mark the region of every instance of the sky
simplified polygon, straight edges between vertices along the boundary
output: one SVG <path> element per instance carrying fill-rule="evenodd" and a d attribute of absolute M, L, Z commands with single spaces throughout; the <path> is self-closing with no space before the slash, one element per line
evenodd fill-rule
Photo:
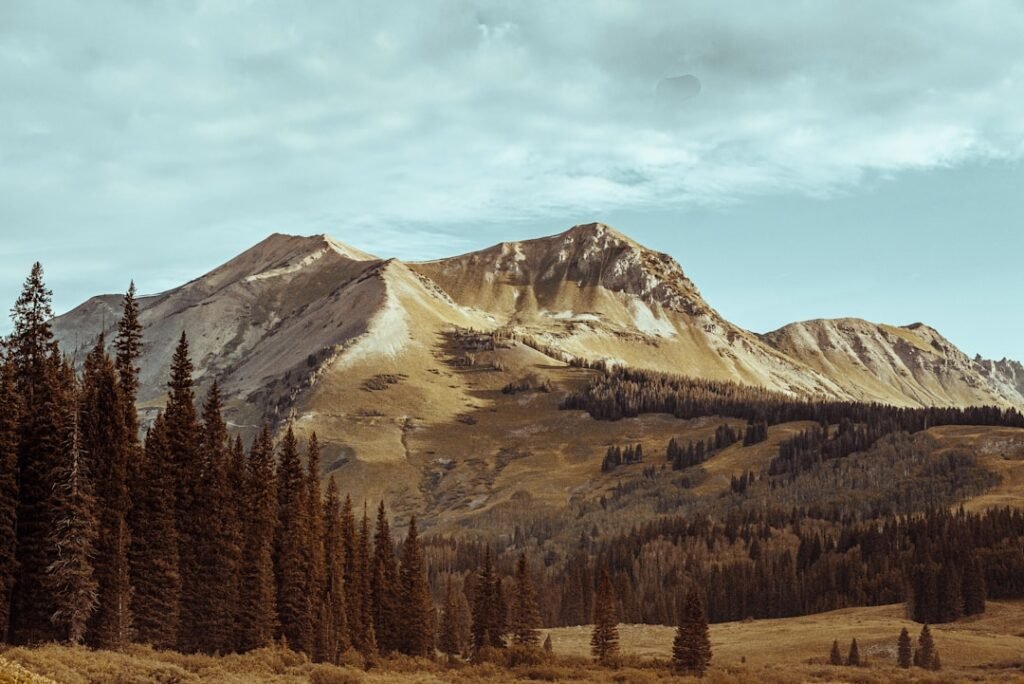
<path fill-rule="evenodd" d="M 893 324 L 928 322 L 973 356 L 1024 358 L 1024 47 L 1024 4 L 1012 1 L 840 2 L 587 1 L 517 2 L 123 1 L 0 0 L 0 301 L 12 304 L 33 261 L 42 261 L 60 313 L 94 294 L 123 291 L 132 277 L 142 292 L 158 292 L 200 275 L 272 233 L 326 234 L 378 255 L 421 260 L 465 252 L 498 242 L 557 233 L 577 223 L 601 221 L 677 259 L 713 306 L 735 323 L 762 333 L 794 320 L 850 315 Z"/>

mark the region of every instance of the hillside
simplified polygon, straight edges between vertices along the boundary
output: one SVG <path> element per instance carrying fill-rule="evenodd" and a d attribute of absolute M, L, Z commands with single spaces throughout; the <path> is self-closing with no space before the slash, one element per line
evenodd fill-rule
<path fill-rule="evenodd" d="M 375 257 L 324 236 L 300 237 L 275 234 L 220 267 L 175 289 L 139 299 L 145 341 L 139 405 L 151 415 L 162 404 L 171 353 L 182 331 L 189 336 L 200 397 L 216 378 L 225 396 L 228 423 L 248 437 L 264 419 L 277 428 L 291 420 L 301 437 L 317 431 L 326 450 L 327 473 L 342 467 L 349 490 L 359 495 L 401 497 L 412 505 L 429 499 L 452 500 L 470 491 L 476 507 L 489 507 L 503 496 L 481 485 L 501 478 L 493 475 L 462 482 L 459 488 L 431 484 L 443 459 L 493 459 L 495 453 L 534 454 L 546 467 L 553 453 L 560 459 L 558 498 L 584 485 L 573 466 L 609 444 L 612 432 L 587 424 L 588 444 L 573 443 L 581 431 L 564 428 L 566 416 L 555 411 L 559 396 L 589 376 L 567 365 L 574 359 L 607 362 L 717 380 L 732 380 L 797 396 L 876 401 L 907 406 L 1024 405 L 1024 372 L 1016 362 L 971 360 L 933 330 L 919 324 L 902 328 L 848 320 L 799 323 L 759 337 L 723 319 L 707 302 L 677 262 L 601 224 L 585 224 L 552 237 L 500 244 L 477 252 L 435 261 L 409 263 Z M 102 294 L 53 321 L 61 347 L 80 360 L 103 328 L 111 341 L 119 314 L 120 297 Z M 507 401 L 500 391 L 507 384 L 530 380 L 553 387 L 551 396 L 528 393 Z M 651 442 L 665 440 L 680 428 L 667 418 L 663 428 L 649 433 L 643 419 L 635 425 Z M 511 471 L 528 467 L 529 457 L 515 456 Z"/>

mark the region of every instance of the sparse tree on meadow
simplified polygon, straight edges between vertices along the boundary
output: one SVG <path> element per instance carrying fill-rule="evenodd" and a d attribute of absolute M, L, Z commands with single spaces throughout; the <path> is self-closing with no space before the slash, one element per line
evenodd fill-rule
<path fill-rule="evenodd" d="M 707 620 L 702 599 L 696 585 L 689 590 L 683 609 L 673 645 L 673 664 L 677 669 L 693 673 L 700 677 L 705 673 L 710 662 L 712 654 Z"/>
<path fill-rule="evenodd" d="M 897 659 L 898 666 L 902 668 L 910 668 L 912 664 L 912 645 L 911 638 L 907 629 L 903 628 L 898 638 Z"/>
<path fill-rule="evenodd" d="M 591 640 L 591 652 L 595 660 L 602 665 L 612 664 L 618 656 L 619 648 L 618 618 L 614 588 L 607 570 L 603 568 L 600 578 L 592 612 L 593 630 Z"/>

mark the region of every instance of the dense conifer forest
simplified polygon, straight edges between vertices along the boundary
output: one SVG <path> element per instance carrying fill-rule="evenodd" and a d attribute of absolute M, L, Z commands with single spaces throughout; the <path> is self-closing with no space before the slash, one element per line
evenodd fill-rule
<path fill-rule="evenodd" d="M 111 345 L 101 335 L 77 368 L 52 339 L 50 294 L 36 263 L 13 310 L 13 333 L 3 342 L 0 388 L 0 630 L 10 644 L 65 642 L 113 650 L 134 642 L 191 653 L 232 653 L 283 643 L 319 662 L 340 663 L 352 652 L 369 661 L 386 654 L 476 656 L 498 649 L 540 649 L 540 627 L 594 623 L 593 657 L 603 664 L 617 660 L 619 622 L 677 626 L 673 657 L 678 668 L 700 675 L 710 662 L 707 622 L 795 616 L 841 608 L 905 602 L 911 619 L 932 625 L 984 612 L 987 599 L 1024 598 L 1024 513 L 1006 508 L 968 514 L 954 504 L 994 482 L 967 452 L 938 452 L 922 430 L 937 425 L 1024 426 L 1020 412 L 989 407 L 962 409 L 901 409 L 873 404 L 797 400 L 755 388 L 627 370 L 598 368 L 589 386 L 564 398 L 561 408 L 586 410 L 597 419 L 612 420 L 661 411 L 683 418 L 717 416 L 739 421 L 719 426 L 708 440 L 672 440 L 653 462 L 639 443 L 610 447 L 598 469 L 606 473 L 643 462 L 643 473 L 597 500 L 576 500 L 566 519 L 522 518 L 508 534 L 472 533 L 460 538 L 422 534 L 420 519 L 403 520 L 404 538 L 395 538 L 387 506 L 342 498 L 333 475 L 322 489 L 319 444 L 315 434 L 301 444 L 289 426 L 263 426 L 248 445 L 227 428 L 218 384 L 197 397 L 187 332 L 182 332 L 171 363 L 165 408 L 142 430 L 135 411 L 142 337 L 133 285 L 123 297 L 123 316 Z M 723 449 L 749 447 L 767 440 L 769 426 L 799 420 L 815 424 L 783 442 L 765 470 L 734 477 L 730 491 L 699 505 L 689 490 L 701 477 L 701 465 Z M 656 498 L 655 514 L 631 521 L 628 516 Z M 579 535 L 573 543 L 554 544 L 568 533 Z"/>

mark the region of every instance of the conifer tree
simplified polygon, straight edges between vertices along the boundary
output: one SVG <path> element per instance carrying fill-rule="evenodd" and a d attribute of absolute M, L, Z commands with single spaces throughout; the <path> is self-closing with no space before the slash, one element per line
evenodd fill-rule
<path fill-rule="evenodd" d="M 349 639 L 352 646 L 363 653 L 365 631 L 363 627 L 361 593 L 363 585 L 363 579 L 361 575 L 362 564 L 358 556 L 358 536 L 351 497 L 346 496 L 341 515 L 342 554 L 344 563 L 344 581 Z"/>
<path fill-rule="evenodd" d="M 16 548 L 17 571 L 11 605 L 10 636 L 13 643 L 32 643 L 54 640 L 60 636 L 51 619 L 57 609 L 54 595 L 46 583 L 47 569 L 59 558 L 50 536 L 55 524 L 57 490 L 53 476 L 66 463 L 67 447 L 65 440 L 69 402 L 73 401 L 73 375 L 62 362 L 51 328 L 51 292 L 44 286 L 42 266 L 36 262 L 12 311 L 13 331 L 8 342 L 8 359 L 12 363 L 15 388 L 24 408 L 19 420 L 18 453 L 19 498 L 16 516 L 17 543 Z"/>
<path fill-rule="evenodd" d="M 457 592 L 453 590 L 451 576 L 446 577 L 444 600 L 437 640 L 438 650 L 450 657 L 458 656 L 465 651 L 465 642 L 461 639 L 457 602 Z"/>
<path fill-rule="evenodd" d="M 548 633 L 544 641 L 543 646 L 544 651 L 549 654 L 553 652 L 553 645 L 550 633 Z"/>
<path fill-rule="evenodd" d="M 411 516 L 407 537 L 403 542 L 399 575 L 399 604 L 401 608 L 399 619 L 398 650 L 405 654 L 415 656 L 432 656 L 434 651 L 434 607 L 426 574 L 426 569 L 418 536 L 415 516 Z"/>
<path fill-rule="evenodd" d="M 331 476 L 327 490 L 323 516 L 325 566 L 321 617 L 324 633 L 323 659 L 328 662 L 338 663 L 342 654 L 349 646 L 349 641 L 344 583 L 345 565 L 340 506 L 335 478 Z"/>
<path fill-rule="evenodd" d="M 829 661 L 831 665 L 838 666 L 842 665 L 843 661 L 838 640 L 834 640 L 832 646 L 830 653 Z"/>
<path fill-rule="evenodd" d="M 928 625 L 924 624 L 918 638 L 918 646 L 914 653 L 913 659 L 914 665 L 926 669 L 930 669 L 934 661 L 935 653 L 935 645 Z"/>
<path fill-rule="evenodd" d="M 591 652 L 595 660 L 600 664 L 607 665 L 613 663 L 618 655 L 619 644 L 618 621 L 615 592 L 609 575 L 606 569 L 602 569 L 592 611 L 593 630 L 591 640 Z"/>
<path fill-rule="evenodd" d="M 912 663 L 912 642 L 908 630 L 904 627 L 901 631 L 898 639 L 897 658 L 897 663 L 900 668 L 910 668 Z"/>
<path fill-rule="evenodd" d="M 194 515 L 207 521 L 204 527 L 195 526 L 192 542 L 196 547 L 196 585 L 186 594 L 189 603 L 182 608 L 193 627 L 187 635 L 186 648 L 193 651 L 216 652 L 222 653 L 234 650 L 237 595 L 232 589 L 237 583 L 241 560 L 240 522 L 229 480 L 231 453 L 227 427 L 222 414 L 223 403 L 218 383 L 214 381 L 204 403 L 198 457 L 199 480 L 194 486 Z"/>
<path fill-rule="evenodd" d="M 240 646 L 242 650 L 249 650 L 268 645 L 273 641 L 277 625 L 276 594 L 273 558 L 277 511 L 277 498 L 274 467 L 273 445 L 268 426 L 264 424 L 259 435 L 255 438 L 251 447 L 246 472 L 246 485 L 243 493 L 247 512 L 244 523 L 244 549 L 242 564 L 239 616 Z"/>
<path fill-rule="evenodd" d="M 182 332 L 171 362 L 171 373 L 168 398 L 164 413 L 166 448 L 174 465 L 175 483 L 175 519 L 178 538 L 179 568 L 181 579 L 181 600 L 178 647 L 184 650 L 194 650 L 202 635 L 198 634 L 199 613 L 202 609 L 202 590 L 205 581 L 200 556 L 206 546 L 201 539 L 208 533 L 210 521 L 205 519 L 197 504 L 203 476 L 199 455 L 200 429 L 198 417 L 194 403 L 193 372 L 186 333 Z"/>
<path fill-rule="evenodd" d="M 128 522 L 129 509 L 128 476 L 129 456 L 134 442 L 125 423 L 128 413 L 115 366 L 105 350 L 104 338 L 101 334 L 85 362 L 79 407 L 82 450 L 94 491 L 98 516 L 98 536 L 96 542 L 94 566 L 98 593 L 96 610 L 89 624 L 89 644 L 97 648 L 116 649 L 127 644 L 130 638 L 130 612 L 131 588 L 128 557 L 130 542 Z"/>
<path fill-rule="evenodd" d="M 859 649 L 856 638 L 852 638 L 850 647 L 846 661 L 846 666 L 861 666 L 861 661 L 859 653 Z"/>
<path fill-rule="evenodd" d="M 312 608 L 308 583 L 310 572 L 310 550 L 311 544 L 307 502 L 308 482 L 301 465 L 296 439 L 290 426 L 281 444 L 277 473 L 278 519 L 274 559 L 277 588 L 277 602 L 280 634 L 286 638 L 290 647 L 299 651 L 310 652 L 313 638 Z"/>
<path fill-rule="evenodd" d="M 393 541 L 390 531 L 383 500 L 378 506 L 370 584 L 374 629 L 379 651 L 386 654 L 399 649 L 398 620 L 397 610 L 399 581 Z"/>
<path fill-rule="evenodd" d="M 130 549 L 130 576 L 133 589 L 131 606 L 134 640 L 164 649 L 175 647 L 180 619 L 180 584 L 178 539 L 175 528 L 175 482 L 172 459 L 168 452 L 163 414 L 159 414 L 147 432 L 138 486 L 134 494 L 132 543 Z"/>
<path fill-rule="evenodd" d="M 356 549 L 355 554 L 357 569 L 355 577 L 357 584 L 348 595 L 359 607 L 359 621 L 361 630 L 356 641 L 357 647 L 364 657 L 374 660 L 379 652 L 372 612 L 372 598 L 370 590 L 371 566 L 372 559 L 371 548 L 371 536 L 369 518 L 365 502 L 360 528 L 356 540 Z"/>
<path fill-rule="evenodd" d="M 97 586 L 93 565 L 98 528 L 96 505 L 82 452 L 77 407 L 69 406 L 66 433 L 67 447 L 66 460 L 54 471 L 55 515 L 49 539 L 56 551 L 56 558 L 47 569 L 43 584 L 49 589 L 54 605 L 51 621 L 56 626 L 59 639 L 78 644 L 84 640 L 88 622 L 97 606 Z"/>
<path fill-rule="evenodd" d="M 124 422 L 132 449 L 129 455 L 129 477 L 131 482 L 135 481 L 141 457 L 141 446 L 138 441 L 139 430 L 136 407 L 140 370 L 138 364 L 142 353 L 143 341 L 142 327 L 138 317 L 138 305 L 135 297 L 136 293 L 134 281 L 132 281 L 123 299 L 122 312 L 115 341 L 115 360 L 125 412 Z"/>
<path fill-rule="evenodd" d="M 14 370 L 12 364 L 4 357 L 0 357 L 0 641 L 8 634 L 11 602 L 17 569 L 16 558 L 18 487 L 18 431 L 21 412 L 21 403 L 14 384 Z"/>
<path fill-rule="evenodd" d="M 327 626 L 325 622 L 325 606 L 323 605 L 325 574 L 324 527 L 324 506 L 320 483 L 320 448 L 315 431 L 310 437 L 307 446 L 307 489 L 306 500 L 310 545 L 307 584 L 307 590 L 311 601 L 310 614 L 312 623 L 311 654 L 314 661 L 321 662 L 325 660 Z"/>
<path fill-rule="evenodd" d="M 478 654 L 482 648 L 501 648 L 505 646 L 498 613 L 500 609 L 497 593 L 497 587 L 500 580 L 494 568 L 489 545 L 485 550 L 483 561 L 477 575 L 472 614 L 472 643 L 474 652 Z"/>
<path fill-rule="evenodd" d="M 529 565 L 525 552 L 522 552 L 517 562 L 514 580 L 514 591 L 511 614 L 511 631 L 513 643 L 520 646 L 534 647 L 538 645 L 540 638 L 538 629 L 541 622 L 534 589 L 530 574 Z"/>
<path fill-rule="evenodd" d="M 245 527 L 247 523 L 248 508 L 246 502 L 246 453 L 240 436 L 236 435 L 230 451 L 227 468 L 225 506 L 226 523 L 224 531 L 226 555 L 224 569 L 229 575 L 221 589 L 227 609 L 225 616 L 228 620 L 227 631 L 229 635 L 229 643 L 225 650 L 236 651 L 241 648 L 241 635 L 238 627 L 241 623 L 241 584 L 243 572 L 245 545 Z"/>
<path fill-rule="evenodd" d="M 700 677 L 705 673 L 712 656 L 708 625 L 704 605 L 697 587 L 692 587 L 687 595 L 673 645 L 673 662 L 676 668 L 693 673 Z"/>

